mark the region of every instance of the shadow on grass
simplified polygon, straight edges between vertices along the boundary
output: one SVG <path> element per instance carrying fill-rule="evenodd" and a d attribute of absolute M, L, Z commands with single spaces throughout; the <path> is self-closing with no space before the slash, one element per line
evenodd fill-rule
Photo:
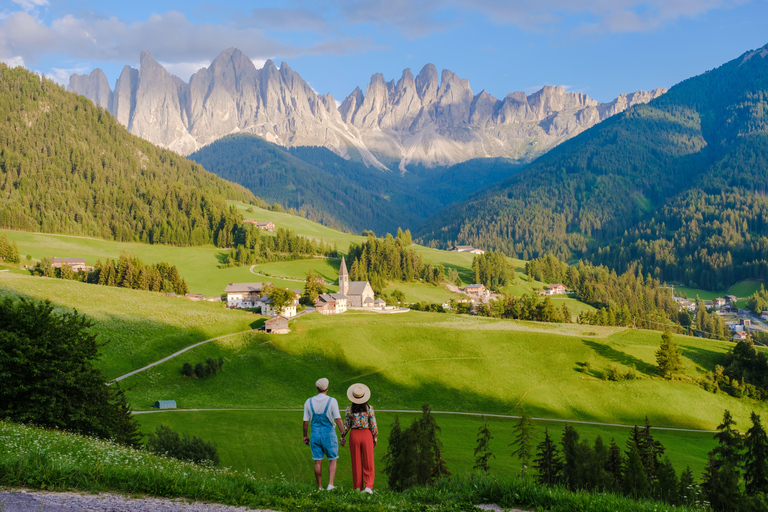
<path fill-rule="evenodd" d="M 695 347 L 681 347 L 683 356 L 689 359 L 697 365 L 705 370 L 705 372 L 714 370 L 716 365 L 724 365 L 726 356 L 724 353 L 720 353 Z"/>
<path fill-rule="evenodd" d="M 633 367 L 638 371 L 646 375 L 656 375 L 656 368 L 655 366 L 628 354 L 617 350 L 608 345 L 589 340 L 582 340 L 583 343 L 601 356 L 611 361 L 622 364 L 629 367 Z"/>

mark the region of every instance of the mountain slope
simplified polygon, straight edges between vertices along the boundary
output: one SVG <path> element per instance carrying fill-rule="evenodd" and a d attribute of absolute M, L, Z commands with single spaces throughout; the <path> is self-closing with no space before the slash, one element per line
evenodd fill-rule
<path fill-rule="evenodd" d="M 471 192 L 507 177 L 518 169 L 506 160 L 469 161 L 452 168 L 427 169 L 419 168 L 405 176 L 369 168 L 359 162 L 346 160 L 322 147 L 297 147 L 286 149 L 246 133 L 224 137 L 194 153 L 189 157 L 222 178 L 241 184 L 267 202 L 277 202 L 286 207 L 305 212 L 307 217 L 328 225 L 342 227 L 358 232 L 369 229 L 381 234 L 415 226 L 452 201 L 463 199 Z"/>
<path fill-rule="evenodd" d="M 526 162 L 589 127 L 637 103 L 644 103 L 664 93 L 663 89 L 622 95 L 610 103 L 599 103 L 583 94 L 568 93 L 561 87 L 546 87 L 530 95 L 515 91 L 500 101 L 484 91 L 474 94 L 467 81 L 444 69 L 440 78 L 434 65 L 428 63 L 415 78 L 409 68 L 404 71 L 400 80 L 386 82 L 381 74 L 374 74 L 364 94 L 358 87 L 337 107 L 333 96 L 318 94 L 284 62 L 278 69 L 270 59 L 262 69 L 256 69 L 251 60 L 234 47 L 222 52 L 210 65 L 194 74 L 187 83 L 169 73 L 146 51 L 142 52 L 139 70 L 126 66 L 112 91 L 103 72 L 97 69 L 89 75 L 72 75 L 68 90 L 84 95 L 110 111 L 132 133 L 177 152 L 186 155 L 226 135 L 241 132 L 254 134 L 284 147 L 325 146 L 344 158 L 355 157 L 378 169 L 411 169 L 410 165 L 445 166 L 476 158 L 503 157 Z"/>
<path fill-rule="evenodd" d="M 122 241 L 141 241 L 187 245 L 210 243 L 215 233 L 230 216 L 225 199 L 251 201 L 255 199 L 247 190 L 218 178 L 186 159 L 129 134 L 111 115 L 88 100 L 66 92 L 56 84 L 20 68 L 11 69 L 0 63 L 0 192 L 4 200 L 0 203 L 0 227 L 44 232 L 94 236 Z"/>
<path fill-rule="evenodd" d="M 496 248 L 526 258 L 549 252 L 564 258 L 586 257 L 624 269 L 636 258 L 655 276 L 715 288 L 741 278 L 766 276 L 768 209 L 766 201 L 766 149 L 768 129 L 768 47 L 747 53 L 715 70 L 682 82 L 652 102 L 629 109 L 556 148 L 514 176 L 433 217 L 418 232 L 423 239 L 446 244 L 455 240 L 489 248 Z M 725 211 L 706 213 L 705 205 L 716 204 Z M 700 267 L 693 272 L 684 272 L 687 265 Z M 708 255 L 696 250 L 705 247 L 709 249 Z M 706 231 L 699 225 L 705 215 Z"/>

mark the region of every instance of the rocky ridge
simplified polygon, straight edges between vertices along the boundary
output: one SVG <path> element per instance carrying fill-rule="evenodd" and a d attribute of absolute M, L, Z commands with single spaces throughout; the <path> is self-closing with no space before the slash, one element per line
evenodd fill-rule
<path fill-rule="evenodd" d="M 224 135 L 240 132 L 252 133 L 281 146 L 325 146 L 347 159 L 349 148 L 354 148 L 366 163 L 383 169 L 398 167 L 403 172 L 409 164 L 448 165 L 479 157 L 503 157 L 523 161 L 529 160 L 599 122 L 635 104 L 648 102 L 664 93 L 664 88 L 623 95 L 608 103 L 599 103 L 583 94 L 566 92 L 562 87 L 546 87 L 530 95 L 515 91 L 500 100 L 484 91 L 474 95 L 468 81 L 445 69 L 439 77 L 434 65 L 428 64 L 415 76 L 406 68 L 398 81 L 386 81 L 381 74 L 373 74 L 364 94 L 358 87 L 338 107 L 332 95 L 319 95 L 284 62 L 278 68 L 270 59 L 260 70 L 239 50 L 230 48 L 219 55 L 208 68 L 201 69 L 186 82 L 171 74 L 146 51 L 141 53 L 139 70 L 125 66 L 112 91 L 103 72 L 98 68 L 89 75 L 71 75 L 68 90 L 85 96 L 108 110 L 132 133 L 185 156 Z"/>

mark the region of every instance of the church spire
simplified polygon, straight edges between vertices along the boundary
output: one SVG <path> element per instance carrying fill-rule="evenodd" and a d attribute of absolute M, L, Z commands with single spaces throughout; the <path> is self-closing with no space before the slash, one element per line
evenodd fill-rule
<path fill-rule="evenodd" d="M 345 295 L 348 293 L 349 287 L 349 277 L 344 257 L 342 255 L 342 259 L 339 272 L 339 292 Z"/>

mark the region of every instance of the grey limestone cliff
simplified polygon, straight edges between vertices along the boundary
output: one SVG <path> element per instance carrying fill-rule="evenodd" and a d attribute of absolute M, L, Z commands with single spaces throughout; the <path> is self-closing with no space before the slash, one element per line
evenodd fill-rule
<path fill-rule="evenodd" d="M 448 70 L 438 71 L 433 64 L 426 64 L 415 77 L 410 69 L 404 70 L 399 81 L 386 81 L 382 74 L 374 74 L 364 92 L 358 87 L 338 107 L 333 96 L 318 94 L 284 62 L 278 68 L 270 59 L 260 70 L 239 50 L 231 48 L 221 53 L 209 66 L 198 71 L 187 82 L 167 72 L 148 51 L 142 52 L 138 70 L 125 66 L 112 92 L 103 71 L 96 69 L 89 75 L 72 75 L 68 89 L 86 96 L 109 111 L 134 134 L 182 154 L 188 154 L 225 135 L 238 132 L 252 133 L 283 146 L 317 145 L 327 147 L 346 158 L 349 147 L 355 148 L 367 164 L 404 170 L 408 164 L 417 162 L 429 166 L 451 164 L 479 157 L 505 157 L 522 161 L 529 160 L 597 123 L 638 103 L 645 103 L 664 93 L 664 89 L 623 94 L 610 103 L 599 103 L 583 94 L 566 92 L 562 87 L 545 87 L 530 95 L 516 91 L 499 100 L 485 91 L 474 94 L 467 80 Z"/>

